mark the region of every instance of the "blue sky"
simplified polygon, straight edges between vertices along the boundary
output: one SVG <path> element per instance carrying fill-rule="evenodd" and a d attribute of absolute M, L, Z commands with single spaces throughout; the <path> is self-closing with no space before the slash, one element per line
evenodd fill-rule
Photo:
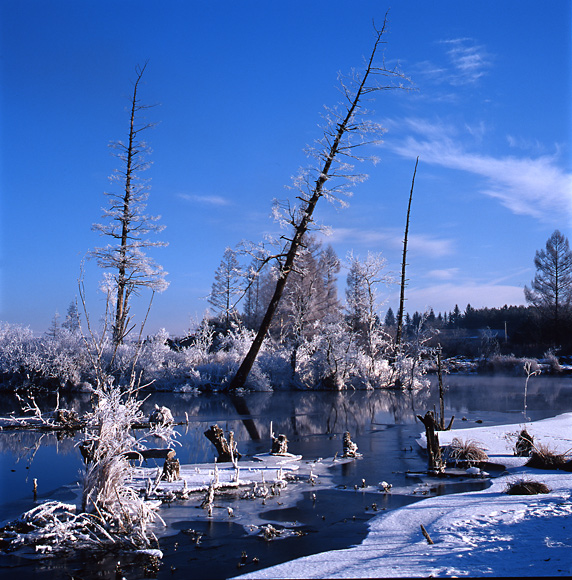
<path fill-rule="evenodd" d="M 436 310 L 524 303 L 522 287 L 534 277 L 533 255 L 556 228 L 572 238 L 571 117 L 571 5 L 570 1 L 504 0 L 474 2 L 401 0 L 392 4 L 375 1 L 152 1 L 3 0 L 0 6 L 1 174 L 0 320 L 28 325 L 39 334 L 47 328 L 56 310 L 62 317 L 76 295 L 81 263 L 88 250 L 102 243 L 90 226 L 100 218 L 110 175 L 117 164 L 107 145 L 126 136 L 127 108 L 135 66 L 149 60 L 139 95 L 145 103 L 159 105 L 147 111 L 147 120 L 159 123 L 145 136 L 153 150 L 148 212 L 162 215 L 164 248 L 157 248 L 153 256 L 169 273 L 170 287 L 155 299 L 147 330 L 165 327 L 172 336 L 183 333 L 207 309 L 206 297 L 225 248 L 246 239 L 257 241 L 277 228 L 270 216 L 272 199 L 287 199 L 292 176 L 309 163 L 302 150 L 320 136 L 322 106 L 338 103 L 337 74 L 361 66 L 373 43 L 372 18 L 379 24 L 390 8 L 385 60 L 411 77 L 415 91 L 381 92 L 369 106 L 372 117 L 388 130 L 373 152 L 381 158 L 377 165 L 359 164 L 370 179 L 354 188 L 349 208 L 340 210 L 320 201 L 315 218 L 333 229 L 329 242 L 342 259 L 350 249 L 363 258 L 370 251 L 384 254 L 388 271 L 398 277 L 407 199 L 416 156 L 419 162 L 412 207 L 407 311 Z M 101 272 L 94 262 L 85 263 L 88 306 L 94 317 L 103 311 L 103 297 L 97 290 Z M 398 286 L 380 289 L 387 306 L 397 307 Z M 143 295 L 134 305 L 139 321 L 147 299 Z"/>

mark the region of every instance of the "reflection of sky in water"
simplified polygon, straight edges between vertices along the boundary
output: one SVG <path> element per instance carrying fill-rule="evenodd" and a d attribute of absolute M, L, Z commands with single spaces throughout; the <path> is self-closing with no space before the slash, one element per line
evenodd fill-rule
<path fill-rule="evenodd" d="M 69 439 L 58 442 L 55 434 L 44 434 L 20 432 L 5 432 L 0 434 L 1 453 L 0 458 L 0 521 L 18 514 L 22 511 L 20 504 L 10 507 L 5 505 L 16 500 L 24 500 L 24 510 L 33 506 L 33 480 L 38 479 L 38 500 L 64 485 L 77 481 L 83 465 L 79 454 L 73 446 L 73 441 Z"/>
<path fill-rule="evenodd" d="M 241 452 L 246 455 L 269 451 L 269 429 L 272 420 L 274 433 L 285 433 L 290 441 L 289 450 L 310 459 L 342 454 L 342 433 L 348 429 L 365 457 L 353 466 L 346 466 L 337 481 L 365 477 L 372 482 L 395 479 L 395 472 L 424 464 L 415 449 L 415 438 L 423 429 L 414 417 L 438 405 L 437 389 L 434 380 L 431 389 L 414 393 L 397 391 L 291 392 L 251 393 L 234 400 L 224 394 L 202 395 L 155 393 L 144 403 L 147 414 L 156 404 L 169 406 L 177 420 L 183 420 L 187 412 L 190 425 L 178 427 L 181 445 L 175 448 L 182 464 L 213 461 L 215 449 L 202 433 L 211 425 L 217 422 L 225 431 L 233 429 Z M 54 434 L 44 435 L 31 463 L 29 459 L 42 435 L 35 433 L 0 432 L 0 519 L 7 517 L 9 502 L 26 498 L 32 503 L 32 480 L 37 477 L 39 497 L 61 486 L 77 481 L 83 464 L 71 438 L 58 441 Z M 513 423 L 520 420 L 523 407 L 524 377 L 492 377 L 451 375 L 444 377 L 447 421 L 452 413 L 456 416 L 454 428 L 473 427 L 477 418 L 486 424 Z M 528 383 L 527 414 L 535 420 L 572 410 L 572 377 L 533 377 Z M 146 446 L 159 448 L 162 442 L 150 439 Z"/>

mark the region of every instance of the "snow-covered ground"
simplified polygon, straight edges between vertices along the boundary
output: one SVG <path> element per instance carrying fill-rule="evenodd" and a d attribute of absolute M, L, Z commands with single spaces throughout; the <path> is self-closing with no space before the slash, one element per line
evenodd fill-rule
<path fill-rule="evenodd" d="M 567 472 L 538 470 L 525 467 L 526 458 L 515 457 L 513 453 L 515 438 L 509 435 L 517 433 L 525 426 L 537 443 L 545 443 L 555 452 L 564 453 L 572 449 L 572 412 L 555 417 L 531 423 L 457 430 L 440 433 L 440 442 L 447 445 L 454 437 L 478 441 L 484 445 L 491 461 L 506 465 L 509 473 L 492 480 L 492 486 L 482 491 L 433 497 L 378 516 L 371 520 L 369 534 L 361 544 L 344 550 L 324 552 L 244 575 L 239 578 L 366 578 L 449 576 L 572 576 L 572 474 Z M 546 484 L 551 491 L 547 494 L 531 495 L 506 495 L 507 485 L 519 479 L 534 480 Z M 422 533 L 422 524 L 435 544 L 430 545 Z"/>

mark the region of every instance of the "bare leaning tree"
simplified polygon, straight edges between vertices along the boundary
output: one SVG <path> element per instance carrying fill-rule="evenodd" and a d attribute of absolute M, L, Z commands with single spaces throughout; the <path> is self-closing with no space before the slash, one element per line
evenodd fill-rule
<path fill-rule="evenodd" d="M 121 191 L 106 193 L 109 199 L 109 208 L 102 210 L 106 223 L 93 225 L 93 230 L 111 240 L 107 246 L 94 248 L 90 253 L 91 257 L 95 257 L 100 267 L 106 270 L 105 286 L 115 311 L 112 332 L 113 343 L 117 346 L 122 343 L 134 326 L 129 311 L 131 297 L 138 294 L 142 288 L 148 288 L 154 291 L 163 291 L 168 285 L 165 279 L 166 273 L 154 260 L 145 254 L 146 249 L 159 246 L 166 246 L 164 242 L 146 239 L 147 235 L 160 232 L 165 227 L 157 223 L 161 216 L 149 216 L 145 212 L 150 184 L 139 175 L 151 165 L 145 158 L 150 152 L 150 148 L 141 138 L 141 133 L 151 127 L 151 123 L 141 123 L 139 118 L 142 111 L 151 107 L 141 103 L 137 94 L 146 66 L 135 68 L 136 77 L 133 87 L 130 110 L 130 119 L 127 143 L 120 141 L 110 143 L 121 162 L 121 168 L 117 169 L 110 178 L 111 182 L 119 185 Z"/>
<path fill-rule="evenodd" d="M 347 160 L 364 159 L 357 155 L 356 150 L 359 146 L 377 141 L 383 131 L 379 125 L 364 118 L 365 111 L 362 107 L 363 98 L 378 91 L 400 88 L 405 88 L 401 82 L 388 84 L 381 83 L 379 78 L 408 79 L 396 69 L 388 69 L 383 62 L 376 65 L 376 57 L 386 31 L 387 13 L 382 28 L 376 29 L 374 45 L 362 73 L 355 71 L 349 79 L 342 79 L 341 89 L 345 99 L 343 109 L 330 111 L 322 139 L 310 153 L 317 161 L 317 166 L 302 173 L 296 182 L 299 193 L 297 197 L 300 203 L 294 207 L 287 205 L 281 208 L 284 221 L 291 229 L 291 237 L 283 236 L 284 245 L 281 252 L 274 256 L 278 265 L 278 275 L 274 292 L 250 349 L 229 386 L 234 389 L 243 387 L 255 361 L 279 304 L 289 275 L 295 266 L 295 261 L 299 251 L 304 245 L 304 238 L 313 221 L 313 215 L 318 201 L 323 197 L 331 201 L 340 201 L 340 194 L 345 192 L 349 184 L 363 181 L 364 176 L 353 173 L 353 165 Z"/>

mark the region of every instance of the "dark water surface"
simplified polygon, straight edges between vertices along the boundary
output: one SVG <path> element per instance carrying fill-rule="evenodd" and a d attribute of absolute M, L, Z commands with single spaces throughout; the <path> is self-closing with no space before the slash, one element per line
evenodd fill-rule
<path fill-rule="evenodd" d="M 249 393 L 242 396 L 153 393 L 144 405 L 148 412 L 156 404 L 168 406 L 177 420 L 189 419 L 189 426 L 179 427 L 181 447 L 176 448 L 181 464 L 211 462 L 215 456 L 214 448 L 202 433 L 214 423 L 235 433 L 240 452 L 246 456 L 270 451 L 269 428 L 288 437 L 290 451 L 311 460 L 342 455 L 342 434 L 349 430 L 363 457 L 353 462 L 331 468 L 332 486 L 289 484 L 281 496 L 262 504 L 261 500 L 239 500 L 234 496 L 216 498 L 220 506 L 233 505 L 244 513 L 250 510 L 257 523 L 268 521 L 277 528 L 296 530 L 300 535 L 268 542 L 228 518 L 205 518 L 202 510 L 184 507 L 184 501 L 162 509 L 166 516 L 174 509 L 181 520 L 171 524 L 169 535 L 159 540 L 164 557 L 156 578 L 224 578 L 320 551 L 343 548 L 360 542 L 366 536 L 368 519 L 382 511 L 393 509 L 432 495 L 482 488 L 486 481 L 428 484 L 420 479 L 406 477 L 405 472 L 424 470 L 425 462 L 415 441 L 424 428 L 415 417 L 438 405 L 435 383 L 430 388 L 416 393 L 387 391 L 301 392 Z M 68 486 L 78 480 L 83 464 L 73 439 L 28 432 L 0 432 L 0 522 L 10 520 L 35 505 L 32 492 L 33 480 L 38 479 L 38 501 L 72 498 Z M 454 428 L 494 425 L 523 422 L 524 378 L 453 375 L 446 377 L 446 416 L 456 415 Z M 43 559 L 36 562 L 0 555 L 0 578 L 115 578 L 118 559 L 125 578 L 144 578 L 143 564 L 112 555 L 104 561 L 89 560 L 73 561 Z M 527 415 L 533 421 L 572 410 L 572 377 L 532 377 L 528 384 Z M 63 402 L 79 411 L 89 405 L 89 396 Z M 0 414 L 6 415 L 16 404 L 7 397 L 0 399 Z M 394 486 L 391 494 L 375 491 L 377 482 L 388 481 Z M 372 487 L 361 488 L 362 480 Z"/>

